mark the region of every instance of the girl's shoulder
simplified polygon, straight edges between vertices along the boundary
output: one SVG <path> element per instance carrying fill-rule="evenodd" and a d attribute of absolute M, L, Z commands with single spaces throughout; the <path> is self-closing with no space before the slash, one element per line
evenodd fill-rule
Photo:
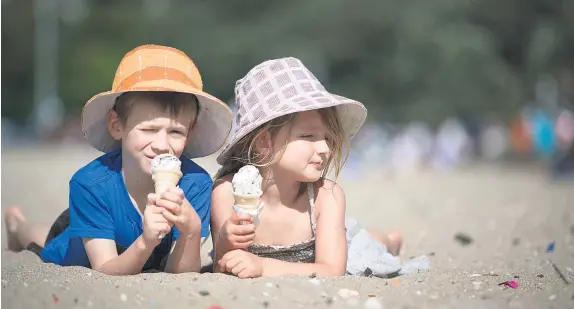
<path fill-rule="evenodd" d="M 343 188 L 337 183 L 333 181 L 328 179 L 323 178 L 313 184 L 315 208 L 318 215 L 320 213 L 322 208 L 327 206 L 332 209 L 337 209 L 339 208 L 344 209 L 346 204 L 345 198 L 345 194 Z"/>
<path fill-rule="evenodd" d="M 223 184 L 226 183 L 230 185 L 231 185 L 233 179 L 234 173 L 231 173 L 219 178 L 214 180 L 214 186 L 219 184 Z"/>
<path fill-rule="evenodd" d="M 234 199 L 232 185 L 232 179 L 233 175 L 226 175 L 226 176 L 215 179 L 213 185 L 211 195 L 211 203 L 212 215 L 216 209 L 229 209 L 230 205 L 234 204 Z"/>
<path fill-rule="evenodd" d="M 212 192 L 212 194 L 230 194 L 231 191 L 232 193 L 232 185 L 233 175 L 235 174 L 229 174 L 214 180 Z"/>
<path fill-rule="evenodd" d="M 337 183 L 329 179 L 323 178 L 322 178 L 312 184 L 316 195 L 322 191 L 332 192 L 337 191 L 341 191 L 339 192 L 343 193 L 343 190 L 341 186 Z"/>

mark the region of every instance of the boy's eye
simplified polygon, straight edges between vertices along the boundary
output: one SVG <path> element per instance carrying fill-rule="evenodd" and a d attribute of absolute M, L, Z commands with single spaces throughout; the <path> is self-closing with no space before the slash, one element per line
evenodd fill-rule
<path fill-rule="evenodd" d="M 314 136 L 311 134 L 303 134 L 301 135 L 300 136 L 300 137 L 305 138 L 311 138 Z"/>
<path fill-rule="evenodd" d="M 153 128 L 142 128 L 139 130 L 146 132 L 152 132 L 157 131 Z"/>
<path fill-rule="evenodd" d="M 174 134 L 180 135 L 184 135 L 184 132 L 180 130 L 172 130 L 171 133 Z"/>

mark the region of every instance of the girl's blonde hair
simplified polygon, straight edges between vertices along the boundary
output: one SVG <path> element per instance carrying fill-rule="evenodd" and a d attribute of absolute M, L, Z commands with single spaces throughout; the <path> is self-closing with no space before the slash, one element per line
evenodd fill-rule
<path fill-rule="evenodd" d="M 230 149 L 230 157 L 224 163 L 215 176 L 215 181 L 225 176 L 236 172 L 244 165 L 252 165 L 260 167 L 265 167 L 274 163 L 281 156 L 276 156 L 274 152 L 264 156 L 255 151 L 255 144 L 257 140 L 267 134 L 273 141 L 280 129 L 286 126 L 291 126 L 299 113 L 291 113 L 274 119 L 262 125 L 246 135 Z M 336 178 L 338 176 L 347 159 L 349 150 L 349 141 L 341 123 L 339 115 L 335 107 L 329 107 L 316 110 L 320 115 L 327 132 L 326 140 L 330 150 L 330 155 L 323 173 L 322 178 L 325 178 L 328 173 L 334 168 Z M 284 151 L 284 147 L 278 151 Z"/>

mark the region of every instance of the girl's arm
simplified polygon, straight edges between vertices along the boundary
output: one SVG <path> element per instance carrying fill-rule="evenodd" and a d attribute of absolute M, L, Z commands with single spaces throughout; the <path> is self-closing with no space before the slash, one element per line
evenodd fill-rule
<path fill-rule="evenodd" d="M 214 183 L 213 187 L 211 205 L 211 230 L 214 253 L 214 272 L 220 272 L 218 262 L 227 252 L 232 250 L 234 248 L 229 248 L 228 242 L 220 236 L 220 232 L 223 225 L 231 216 L 233 211 L 232 208 L 235 200 L 232 191 L 231 176 L 226 176 Z"/>
<path fill-rule="evenodd" d="M 118 255 L 115 241 L 110 239 L 90 238 L 83 238 L 84 247 L 89 258 L 92 269 L 110 275 L 130 275 L 139 274 L 154 249 L 153 247 L 146 246 L 142 236 L 140 235 L 129 248 L 120 255 Z"/>
<path fill-rule="evenodd" d="M 294 275 L 307 276 L 314 274 L 321 276 L 340 276 L 345 274 L 347 258 L 347 246 L 345 224 L 345 212 L 346 206 L 345 195 L 341 187 L 337 184 L 324 179 L 323 185 L 317 190 L 315 208 L 317 217 L 315 263 L 293 263 L 267 258 L 262 258 L 262 275 L 267 277 L 274 276 Z"/>

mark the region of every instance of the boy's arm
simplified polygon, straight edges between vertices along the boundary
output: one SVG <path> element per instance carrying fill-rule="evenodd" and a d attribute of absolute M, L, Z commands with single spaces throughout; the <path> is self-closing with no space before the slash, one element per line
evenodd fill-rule
<path fill-rule="evenodd" d="M 320 214 L 317 220 L 316 237 L 316 252 L 315 263 L 293 263 L 267 258 L 262 258 L 262 276 L 270 277 L 274 276 L 297 275 L 308 276 L 314 274 L 321 276 L 339 276 L 344 275 L 346 269 L 347 255 L 347 245 L 345 229 L 345 194 L 340 186 L 325 179 L 325 184 L 319 188 L 315 205 Z"/>
<path fill-rule="evenodd" d="M 118 256 L 115 239 L 117 230 L 123 228 L 114 221 L 108 206 L 114 202 L 107 200 L 96 192 L 99 192 L 88 185 L 72 180 L 70 184 L 70 223 L 69 230 L 71 236 L 81 238 L 92 269 L 111 275 L 126 275 L 140 273 L 155 247 L 159 244 L 159 240 L 155 234 L 159 234 L 164 229 L 170 230 L 167 223 L 163 224 L 155 219 L 162 216 L 160 208 L 149 206 L 144 213 L 144 231 L 128 248 L 125 252 Z M 145 239 L 146 231 L 149 235 Z"/>
<path fill-rule="evenodd" d="M 199 186 L 198 190 L 192 193 L 187 191 L 185 195 L 190 205 L 191 211 L 194 211 L 200 220 L 201 224 L 194 228 L 186 234 L 182 233 L 176 229 L 174 232 L 174 243 L 166 264 L 165 271 L 172 273 L 199 272 L 201 266 L 200 247 L 201 237 L 207 237 L 209 234 L 209 228 L 210 208 L 212 183 L 210 178 Z"/>
<path fill-rule="evenodd" d="M 146 262 L 149 258 L 154 248 L 146 246 L 141 235 L 120 255 L 117 254 L 116 244 L 114 240 L 95 238 L 83 238 L 83 243 L 90 261 L 92 269 L 110 275 L 130 275 L 139 274 Z"/>
<path fill-rule="evenodd" d="M 116 227 L 114 221 L 106 204 L 111 203 L 102 199 L 93 188 L 72 178 L 70 182 L 70 224 L 69 228 L 72 236 L 81 238 L 92 269 L 111 275 L 119 275 L 136 274 L 140 272 L 151 253 L 154 250 L 145 246 L 142 236 L 138 237 L 134 243 L 122 254 L 118 256 L 115 239 L 115 231 Z"/>
<path fill-rule="evenodd" d="M 171 273 L 198 272 L 201 266 L 200 249 L 200 240 L 201 236 L 199 232 L 191 235 L 180 235 L 174 243 L 166 264 L 165 271 Z"/>

